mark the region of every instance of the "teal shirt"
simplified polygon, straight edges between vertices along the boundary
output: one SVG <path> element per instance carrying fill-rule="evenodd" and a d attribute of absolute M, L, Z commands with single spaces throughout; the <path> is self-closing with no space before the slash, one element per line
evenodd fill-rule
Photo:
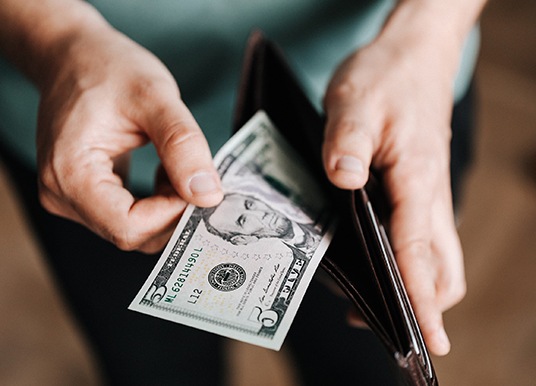
<path fill-rule="evenodd" d="M 214 153 L 230 136 L 231 118 L 245 44 L 248 36 L 254 28 L 259 28 L 282 48 L 313 102 L 319 107 L 325 89 L 332 73 L 343 58 L 375 37 L 395 3 L 391 0 L 211 0 L 91 0 L 93 4 L 113 26 L 147 48 L 162 60 L 176 78 L 183 98 L 202 128 Z M 19 73 L 0 57 L 0 138 L 30 165 L 35 165 L 35 129 L 39 97 L 36 89 Z M 134 188 L 146 190 L 152 186 L 158 159 L 151 145 L 134 152 L 131 181 Z M 476 60 L 479 42 L 478 30 L 476 28 L 468 38 L 454 87 L 456 100 L 463 96 L 470 81 Z"/>

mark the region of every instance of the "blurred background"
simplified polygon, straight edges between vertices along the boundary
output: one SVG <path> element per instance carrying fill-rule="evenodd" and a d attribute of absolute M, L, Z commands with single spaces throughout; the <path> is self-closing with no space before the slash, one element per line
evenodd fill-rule
<path fill-rule="evenodd" d="M 476 155 L 465 188 L 461 213 L 460 234 L 466 257 L 468 293 L 464 301 L 446 314 L 446 326 L 452 342 L 452 352 L 445 358 L 433 358 L 441 385 L 536 385 L 536 0 L 492 0 L 485 9 L 482 19 L 482 49 L 477 71 L 477 87 L 479 96 L 478 127 L 476 135 Z M 2 169 L 0 169 L 0 283 L 0 385 L 100 385 L 98 371 L 83 341 L 53 284 Z M 282 356 L 249 345 L 231 342 L 229 348 L 230 386 L 260 385 L 283 386 L 296 385 L 296 380 L 283 351 Z"/>

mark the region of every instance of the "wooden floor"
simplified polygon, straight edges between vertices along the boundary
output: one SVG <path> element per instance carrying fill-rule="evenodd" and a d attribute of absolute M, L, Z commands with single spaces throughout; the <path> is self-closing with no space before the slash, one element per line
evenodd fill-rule
<path fill-rule="evenodd" d="M 451 354 L 444 358 L 433 358 L 442 385 L 462 386 L 467 385 L 536 385 L 536 0 L 494 1 L 490 2 L 482 18 L 483 41 L 481 57 L 477 71 L 480 97 L 479 129 L 477 139 L 477 156 L 466 187 L 460 232 L 465 252 L 468 284 L 468 294 L 465 300 L 446 315 L 446 324 L 453 346 Z M 0 271 L 0 385 L 40 385 L 44 386 L 69 385 L 100 385 L 95 369 L 80 337 L 62 306 L 21 215 L 15 198 L 0 173 Z M 235 343 L 230 348 L 231 386 L 262 385 L 258 379 L 266 379 L 266 385 L 290 386 L 296 384 L 291 369 L 286 368 L 281 357 L 251 346 Z M 261 369 L 267 376 L 259 376 L 259 363 L 266 364 Z M 251 377 L 253 366 L 257 370 L 255 382 Z"/>

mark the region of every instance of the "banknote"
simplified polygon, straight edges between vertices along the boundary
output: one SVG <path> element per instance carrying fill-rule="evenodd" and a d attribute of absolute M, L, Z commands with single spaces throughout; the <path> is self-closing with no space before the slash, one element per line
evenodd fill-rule
<path fill-rule="evenodd" d="M 128 309 L 271 349 L 279 350 L 315 271 L 331 240 L 336 220 L 326 195 L 301 159 L 276 129 L 265 112 L 260 111 L 229 140 L 215 156 L 214 161 L 222 180 L 224 199 L 218 206 L 211 208 L 188 207 L 154 269 Z"/>

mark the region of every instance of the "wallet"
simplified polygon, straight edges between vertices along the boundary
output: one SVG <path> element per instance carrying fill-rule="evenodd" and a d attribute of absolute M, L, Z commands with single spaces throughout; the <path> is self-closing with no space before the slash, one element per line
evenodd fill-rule
<path fill-rule="evenodd" d="M 351 191 L 337 189 L 329 183 L 323 169 L 321 157 L 321 148 L 323 136 L 324 118 L 314 107 L 304 92 L 285 59 L 282 50 L 266 38 L 261 31 L 254 31 L 248 41 L 245 54 L 232 127 L 237 131 L 259 110 L 264 110 L 293 148 L 302 156 L 329 193 L 340 216 L 339 225 L 331 243 L 320 265 L 340 287 L 357 308 L 363 319 L 380 340 L 389 353 L 406 385 L 438 385 L 433 366 L 391 250 L 384 224 L 388 224 L 389 207 L 384 196 L 380 178 L 372 171 L 369 183 L 362 189 Z"/>

